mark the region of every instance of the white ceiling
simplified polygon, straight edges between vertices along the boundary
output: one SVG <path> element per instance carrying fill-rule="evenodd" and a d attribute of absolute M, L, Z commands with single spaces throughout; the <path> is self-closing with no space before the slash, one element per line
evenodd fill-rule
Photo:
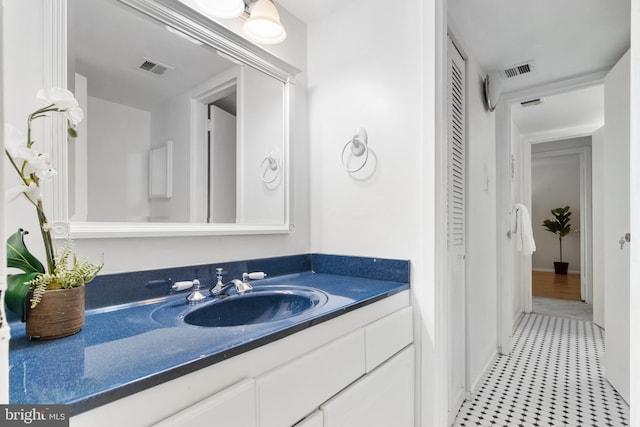
<path fill-rule="evenodd" d="M 505 92 L 525 88 L 610 69 L 630 46 L 630 0 L 484 0 L 480 1 L 458 0 L 448 0 L 448 9 L 452 30 L 469 52 L 487 72 L 503 69 L 533 59 L 536 68 L 532 73 L 505 80 L 503 86 Z"/>
<path fill-rule="evenodd" d="M 630 1 L 624 0 L 447 0 L 450 25 L 455 37 L 486 72 L 498 71 L 533 59 L 534 72 L 500 81 L 503 93 L 525 89 L 610 69 L 630 46 Z M 546 98 L 543 104 L 528 108 L 514 107 L 514 118 L 522 133 L 539 133 L 562 127 L 594 127 L 603 122 L 602 101 L 602 87 Z M 306 23 L 314 22 L 333 12 L 350 0 L 276 0 L 278 4 Z"/>
<path fill-rule="evenodd" d="M 501 78 L 502 93 L 524 89 L 609 70 L 630 47 L 630 0 L 535 0 L 486 0 L 480 1 L 448 0 L 450 28 L 454 34 L 485 71 L 491 73 L 532 60 L 536 68 L 530 73 L 511 78 Z M 604 93 L 602 85 L 544 98 L 542 104 L 524 108 L 517 104 L 512 107 L 512 118 L 523 135 L 547 134 L 564 129 L 594 130 L 604 124 Z"/>
<path fill-rule="evenodd" d="M 182 93 L 209 79 L 214 75 L 236 65 L 205 46 L 199 46 L 166 30 L 164 26 L 122 4 L 109 0 L 70 0 L 69 5 L 70 20 L 69 33 L 69 56 L 74 59 L 72 70 L 87 77 L 88 91 L 91 96 L 149 111 L 165 100 Z M 157 75 L 139 68 L 146 58 L 174 68 L 163 75 Z"/>
<path fill-rule="evenodd" d="M 512 118 L 522 135 L 531 135 L 555 131 L 559 132 L 565 129 L 572 129 L 582 133 L 589 133 L 604 125 L 604 89 L 602 84 L 550 97 L 542 97 L 542 104 L 524 107 L 519 102 L 512 105 Z"/>

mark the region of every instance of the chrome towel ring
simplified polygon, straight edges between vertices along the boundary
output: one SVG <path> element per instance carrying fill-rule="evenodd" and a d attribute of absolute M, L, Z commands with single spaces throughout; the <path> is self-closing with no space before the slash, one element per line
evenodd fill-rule
<path fill-rule="evenodd" d="M 275 155 L 269 155 L 261 162 L 260 171 L 260 176 L 262 181 L 266 184 L 270 184 L 274 182 L 279 177 L 280 173 L 280 165 L 278 159 L 273 156 Z M 268 178 L 270 174 L 272 177 Z"/>
<path fill-rule="evenodd" d="M 342 163 L 344 168 L 348 173 L 352 173 L 360 171 L 366 164 L 369 156 L 368 137 L 365 128 L 358 127 L 353 137 L 344 145 L 341 156 Z M 349 160 L 355 157 L 356 158 L 361 158 L 361 161 L 356 163 L 355 167 L 349 167 Z M 347 151 L 347 147 L 351 147 L 349 151 Z"/>

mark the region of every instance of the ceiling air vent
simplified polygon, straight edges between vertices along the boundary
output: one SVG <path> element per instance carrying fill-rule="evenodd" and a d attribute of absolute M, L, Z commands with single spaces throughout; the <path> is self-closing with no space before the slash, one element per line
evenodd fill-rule
<path fill-rule="evenodd" d="M 538 105 L 544 102 L 545 101 L 541 98 L 534 98 L 536 99 L 532 99 L 520 102 L 520 103 L 522 107 L 526 107 Z"/>
<path fill-rule="evenodd" d="M 144 62 L 139 66 L 140 69 L 151 72 L 158 75 L 162 75 L 171 70 L 173 70 L 173 67 L 167 65 L 151 59 L 147 58 L 143 58 Z"/>
<path fill-rule="evenodd" d="M 532 60 L 516 65 L 512 66 L 503 70 L 504 77 L 509 78 L 515 77 L 520 75 L 525 74 L 532 72 L 535 68 L 534 62 Z"/>

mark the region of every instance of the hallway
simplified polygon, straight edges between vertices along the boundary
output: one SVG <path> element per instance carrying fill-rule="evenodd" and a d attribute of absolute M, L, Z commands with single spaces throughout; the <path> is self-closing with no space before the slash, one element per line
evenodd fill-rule
<path fill-rule="evenodd" d="M 511 356 L 498 356 L 489 369 L 473 401 L 466 401 L 458 413 L 454 426 L 598 426 L 629 426 L 629 407 L 603 377 L 604 332 L 591 322 L 568 318 L 532 313 L 522 315 L 515 328 L 513 352 Z"/>

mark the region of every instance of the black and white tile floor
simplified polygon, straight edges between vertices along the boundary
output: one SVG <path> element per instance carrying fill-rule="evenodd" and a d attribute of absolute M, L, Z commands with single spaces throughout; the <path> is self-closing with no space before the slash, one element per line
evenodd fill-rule
<path fill-rule="evenodd" d="M 472 401 L 464 402 L 454 422 L 454 427 L 483 426 L 503 426 L 507 427 L 530 426 L 600 426 L 629 426 L 629 407 L 605 379 L 603 362 L 604 352 L 603 331 L 591 322 L 568 318 L 531 313 L 523 316 L 515 328 L 513 352 L 510 356 L 499 356 L 493 363 Z"/>

